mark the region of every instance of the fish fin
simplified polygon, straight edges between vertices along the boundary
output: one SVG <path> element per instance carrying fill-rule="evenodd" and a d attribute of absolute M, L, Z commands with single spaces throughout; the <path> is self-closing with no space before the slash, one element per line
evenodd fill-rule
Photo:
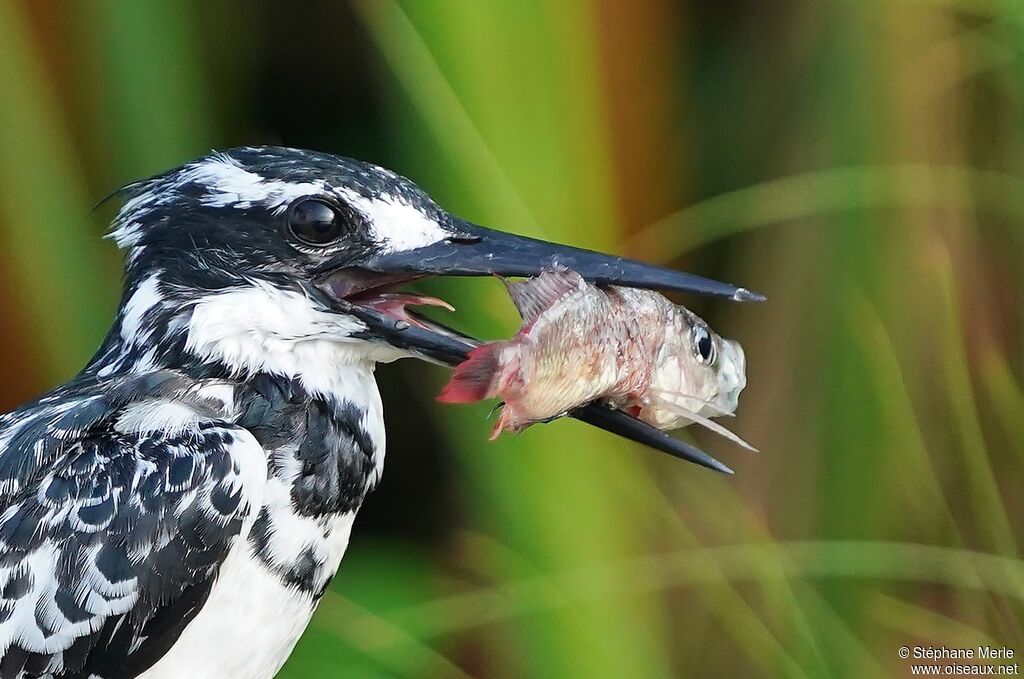
<path fill-rule="evenodd" d="M 519 281 L 511 281 L 503 279 L 509 294 L 521 317 L 524 325 L 532 324 L 544 311 L 550 308 L 562 297 L 586 285 L 585 281 L 577 272 L 566 269 L 546 269 L 536 277 Z"/>
<path fill-rule="evenodd" d="M 469 352 L 467 359 L 457 366 L 451 379 L 436 399 L 445 403 L 470 403 L 486 399 L 494 395 L 493 386 L 501 368 L 500 359 L 500 351 L 504 343 L 494 342 L 477 346 Z"/>
<path fill-rule="evenodd" d="M 698 414 L 676 402 L 666 398 L 656 398 L 656 405 L 667 409 L 680 416 L 690 420 L 750 451 L 755 452 L 759 451 L 733 432 L 722 425 L 704 416 Z"/>
<path fill-rule="evenodd" d="M 493 428 L 489 440 L 494 441 L 504 432 L 515 432 L 517 433 L 534 423 L 528 420 L 521 420 L 515 411 L 515 406 L 504 402 L 499 417 Z"/>
<path fill-rule="evenodd" d="M 695 422 L 715 433 L 752 452 L 758 452 L 758 449 L 754 447 L 739 436 L 724 426 L 706 417 L 694 413 L 686 416 Z"/>
<path fill-rule="evenodd" d="M 512 430 L 511 423 L 511 415 L 509 410 L 507 404 L 504 404 L 498 419 L 493 428 L 489 438 L 490 442 L 495 440 L 505 431 Z"/>

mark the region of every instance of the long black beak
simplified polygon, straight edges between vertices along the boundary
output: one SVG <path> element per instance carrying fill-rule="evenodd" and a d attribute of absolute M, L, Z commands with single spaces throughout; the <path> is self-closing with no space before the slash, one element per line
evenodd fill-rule
<path fill-rule="evenodd" d="M 764 301 L 764 296 L 746 289 L 689 274 L 619 257 L 495 231 L 447 216 L 445 228 L 451 236 L 438 242 L 412 250 L 380 252 L 356 263 L 349 262 L 343 265 L 348 272 L 344 279 L 357 286 L 351 289 L 364 289 L 363 278 L 398 281 L 434 275 L 455 276 L 534 276 L 551 267 L 564 267 L 576 271 L 586 280 L 598 284 L 711 295 L 737 301 Z M 337 294 L 341 288 L 335 287 L 335 294 L 346 313 L 362 319 L 367 326 L 367 338 L 385 341 L 391 345 L 429 359 L 452 366 L 460 364 L 479 341 L 432 322 L 418 323 L 397 319 Z M 704 452 L 623 412 L 600 403 L 590 403 L 568 414 L 597 427 L 688 461 L 728 474 L 734 473 L 728 467 Z M 337 268 L 330 262 L 325 265 L 325 272 Z"/>
<path fill-rule="evenodd" d="M 765 301 L 765 296 L 746 289 L 682 272 L 655 266 L 624 258 L 488 229 L 450 217 L 447 229 L 452 235 L 445 240 L 417 249 L 379 254 L 360 264 L 360 268 L 379 273 L 388 274 L 477 276 L 495 274 L 503 276 L 535 276 L 547 267 L 560 266 L 577 271 L 584 279 L 597 284 L 712 295 L 738 301 Z"/>

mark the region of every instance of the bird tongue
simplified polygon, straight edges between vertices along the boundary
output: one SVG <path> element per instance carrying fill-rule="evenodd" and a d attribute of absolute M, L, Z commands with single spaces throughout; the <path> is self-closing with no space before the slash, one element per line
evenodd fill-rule
<path fill-rule="evenodd" d="M 406 306 L 431 306 L 443 308 L 449 311 L 456 310 L 450 304 L 445 301 L 435 297 L 413 293 L 395 293 L 381 293 L 366 301 L 360 301 L 360 305 L 366 307 L 374 309 L 390 317 L 395 318 L 426 329 L 432 329 L 423 320 L 409 313 Z"/>

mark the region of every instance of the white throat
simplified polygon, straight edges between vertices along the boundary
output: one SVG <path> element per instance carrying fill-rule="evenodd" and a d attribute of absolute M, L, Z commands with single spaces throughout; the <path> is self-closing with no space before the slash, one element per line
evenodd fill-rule
<path fill-rule="evenodd" d="M 267 284 L 255 282 L 249 287 L 212 294 L 194 305 L 187 331 L 186 350 L 203 359 L 220 361 L 234 373 L 240 375 L 264 372 L 298 379 L 309 392 L 325 394 L 338 393 L 339 381 L 349 379 L 353 371 L 372 372 L 374 363 L 393 360 L 403 355 L 397 350 L 354 339 L 351 335 L 366 328 L 359 320 L 322 309 L 311 299 L 297 291 L 281 290 Z"/>

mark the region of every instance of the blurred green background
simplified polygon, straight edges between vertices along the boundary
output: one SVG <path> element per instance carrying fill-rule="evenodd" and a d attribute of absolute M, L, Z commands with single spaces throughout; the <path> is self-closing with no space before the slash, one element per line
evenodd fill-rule
<path fill-rule="evenodd" d="M 411 360 L 379 369 L 389 425 L 388 473 L 362 512 L 340 573 L 283 673 L 283 677 L 625 677 L 702 676 L 868 677 L 909 675 L 900 645 L 1006 645 L 1024 654 L 1024 391 L 1024 3 L 1016 0 L 461 1 L 177 2 L 0 0 L 0 406 L 8 409 L 72 375 L 98 346 L 118 299 L 119 255 L 101 236 L 114 206 L 90 207 L 115 187 L 223 146 L 282 142 L 382 163 L 415 179 L 446 207 L 468 218 L 503 229 L 630 255 L 745 285 L 769 295 L 762 306 L 684 299 L 719 331 L 744 343 L 750 367 L 735 429 L 762 451 L 753 456 L 699 431 L 688 434 L 737 470 L 730 479 L 637 447 L 568 420 L 488 443 L 488 406 L 441 408 L 432 401 L 447 374 Z M 491 337 L 507 336 L 517 325 L 501 287 L 490 280 L 439 283 L 465 330 Z"/>

